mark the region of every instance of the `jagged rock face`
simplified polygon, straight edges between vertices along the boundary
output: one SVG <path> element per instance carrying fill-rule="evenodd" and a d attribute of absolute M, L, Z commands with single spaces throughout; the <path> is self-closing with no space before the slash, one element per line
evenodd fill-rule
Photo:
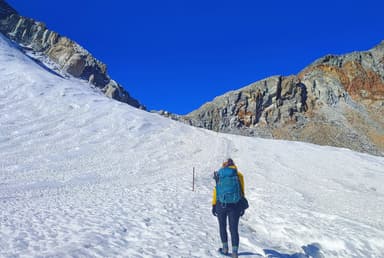
<path fill-rule="evenodd" d="M 273 137 L 272 131 L 269 130 L 269 126 L 286 121 L 298 120 L 298 117 L 294 117 L 295 113 L 301 113 L 307 110 L 307 87 L 299 80 L 294 76 L 285 77 L 279 76 L 274 76 L 250 85 L 239 90 L 230 92 L 222 96 L 218 97 L 212 102 L 205 104 L 199 109 L 187 115 L 186 118 L 190 119 L 192 124 L 220 132 L 237 133 L 245 135 L 254 135 L 268 137 Z"/>
<path fill-rule="evenodd" d="M 129 93 L 125 91 L 121 85 L 110 79 L 107 73 L 107 69 L 106 65 L 96 59 L 87 51 L 75 42 L 54 32 L 47 29 L 44 23 L 38 22 L 31 19 L 20 16 L 15 10 L 4 1 L 0 1 L 0 32 L 12 40 L 18 43 L 22 46 L 29 48 L 38 53 L 45 55 L 56 64 L 65 72 L 77 78 L 81 78 L 102 89 L 109 96 L 113 98 L 139 108 L 145 108 L 138 101 L 129 96 Z"/>
<path fill-rule="evenodd" d="M 304 141 L 324 145 L 344 147 L 363 152 L 384 156 L 384 42 L 369 51 L 357 52 L 341 56 L 327 56 L 316 61 L 295 76 L 275 76 L 257 82 L 236 91 L 230 92 L 216 98 L 211 102 L 207 103 L 197 110 L 183 117 L 168 115 L 175 119 L 200 127 L 222 132 L 281 139 Z"/>

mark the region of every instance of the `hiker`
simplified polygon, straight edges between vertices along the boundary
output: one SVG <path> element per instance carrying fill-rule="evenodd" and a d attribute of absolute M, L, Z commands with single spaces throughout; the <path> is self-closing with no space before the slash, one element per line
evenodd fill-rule
<path fill-rule="evenodd" d="M 238 258 L 239 238 L 238 228 L 240 216 L 244 215 L 245 209 L 249 207 L 247 202 L 244 206 L 244 199 L 246 201 L 244 194 L 244 179 L 242 174 L 237 169 L 232 159 L 229 159 L 225 161 L 219 171 L 214 173 L 214 177 L 216 181 L 216 185 L 213 191 L 212 210 L 212 214 L 218 218 L 220 235 L 222 243 L 222 248 L 219 249 L 219 252 L 225 255 L 229 254 L 227 230 L 226 228 L 227 224 L 227 218 L 228 218 L 231 237 L 232 249 L 232 258 Z"/>

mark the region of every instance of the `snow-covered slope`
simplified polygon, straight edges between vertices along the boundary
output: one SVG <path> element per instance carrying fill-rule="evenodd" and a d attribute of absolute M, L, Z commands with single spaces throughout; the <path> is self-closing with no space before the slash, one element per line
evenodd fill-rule
<path fill-rule="evenodd" d="M 139 110 L 107 98 L 84 83 L 75 79 L 63 79 L 41 67 L 25 56 L 0 35 L 0 257 L 219 257 L 215 250 L 220 246 L 216 217 L 211 216 L 211 191 L 213 187 L 212 172 L 229 156 L 233 158 L 244 175 L 250 207 L 240 222 L 240 254 L 249 257 L 267 256 L 284 257 L 307 253 L 315 257 L 384 257 L 384 158 L 357 153 L 347 150 L 294 142 L 266 140 L 221 134 L 195 128 Z M 195 191 L 191 191 L 193 167 L 197 174 Z"/>

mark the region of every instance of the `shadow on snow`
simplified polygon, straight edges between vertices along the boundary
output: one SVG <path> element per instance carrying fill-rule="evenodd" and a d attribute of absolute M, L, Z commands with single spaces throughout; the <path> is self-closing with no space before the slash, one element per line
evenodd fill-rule
<path fill-rule="evenodd" d="M 324 256 L 321 252 L 319 243 L 313 243 L 306 246 L 301 246 L 304 251 L 304 253 L 285 254 L 271 249 L 264 249 L 264 251 L 267 257 L 272 258 L 310 258 L 308 257 L 315 258 L 324 258 Z"/>
<path fill-rule="evenodd" d="M 254 256 L 259 257 L 263 257 L 263 255 L 257 253 L 249 252 L 240 252 L 239 251 L 238 256 L 249 256 L 256 257 Z"/>

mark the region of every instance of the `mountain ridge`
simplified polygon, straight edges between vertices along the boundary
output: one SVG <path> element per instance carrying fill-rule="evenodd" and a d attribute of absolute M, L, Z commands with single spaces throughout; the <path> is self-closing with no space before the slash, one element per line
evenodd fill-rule
<path fill-rule="evenodd" d="M 340 55 L 327 55 L 316 60 L 297 74 L 287 76 L 279 75 L 268 77 L 236 90 L 225 93 L 186 115 L 178 115 L 163 111 L 152 111 L 193 126 L 205 128 L 213 131 L 259 137 L 300 141 L 346 148 L 376 155 L 384 155 L 384 40 L 377 45 L 369 50 Z M 44 23 L 20 16 L 9 4 L 2 0 L 0 4 L 0 31 L 36 59 L 47 58 L 48 62 L 52 62 L 56 72 L 82 79 L 99 88 L 106 96 L 145 110 L 145 106 L 135 99 L 118 83 L 109 77 L 106 65 L 95 58 L 85 49 L 72 40 L 47 29 Z"/>
<path fill-rule="evenodd" d="M 48 58 L 48 63 L 52 63 L 58 67 L 57 72 L 67 74 L 87 81 L 91 84 L 101 89 L 107 96 L 140 109 L 145 109 L 145 106 L 135 99 L 117 82 L 110 78 L 107 72 L 107 65 L 103 63 L 94 57 L 84 48 L 72 40 L 53 31 L 48 29 L 44 23 L 19 15 L 17 11 L 5 1 L 0 0 L 0 32 L 10 39 L 18 44 L 26 51 L 32 52 L 32 55 L 44 58 Z"/>
<path fill-rule="evenodd" d="M 384 155 L 384 40 L 374 47 L 365 51 L 357 51 L 342 55 L 327 55 L 318 59 L 303 69 L 296 75 L 285 76 L 279 75 L 268 77 L 246 86 L 226 93 L 204 104 L 199 108 L 184 116 L 160 112 L 164 115 L 191 125 L 225 133 L 309 142 L 317 144 L 348 148 L 358 151 L 378 155 Z"/>

